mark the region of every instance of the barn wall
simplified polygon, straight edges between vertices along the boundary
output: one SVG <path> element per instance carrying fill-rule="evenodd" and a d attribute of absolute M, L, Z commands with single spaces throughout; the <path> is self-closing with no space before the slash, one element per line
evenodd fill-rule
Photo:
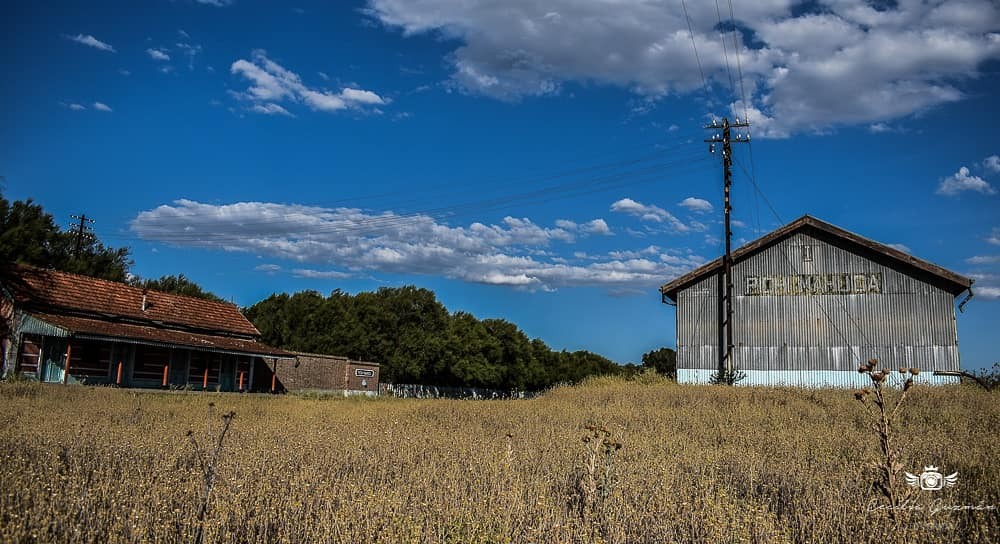
<path fill-rule="evenodd" d="M 820 381 L 853 386 L 861 376 L 856 371 L 859 363 L 875 356 L 888 367 L 913 366 L 926 370 L 959 370 L 959 359 L 953 295 L 923 281 L 804 233 L 798 233 L 734 265 L 735 367 L 747 372 L 749 383 L 791 383 Z M 677 322 L 679 381 L 703 381 L 718 368 L 720 295 L 718 288 L 721 276 L 712 276 L 678 293 Z M 857 274 L 880 277 L 879 293 L 847 294 L 747 295 L 747 282 L 749 277 L 810 275 Z M 812 247 L 812 262 L 803 262 L 803 249 L 807 245 Z M 813 375 L 803 375 L 801 371 L 814 371 Z M 852 378 L 840 372 L 854 373 Z"/>

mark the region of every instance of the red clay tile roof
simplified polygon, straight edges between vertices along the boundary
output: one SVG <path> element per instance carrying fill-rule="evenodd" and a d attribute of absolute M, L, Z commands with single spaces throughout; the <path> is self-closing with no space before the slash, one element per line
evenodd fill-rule
<path fill-rule="evenodd" d="M 112 339 L 121 339 L 160 344 L 189 347 L 205 350 L 211 350 L 270 356 L 282 358 L 293 358 L 292 354 L 252 340 L 222 336 L 209 335 L 128 323 L 120 323 L 82 317 L 39 313 L 32 313 L 33 317 L 55 326 L 69 331 L 75 336 L 81 335 Z"/>
<path fill-rule="evenodd" d="M 206 333 L 223 333 L 257 338 L 261 334 L 240 312 L 234 305 L 138 288 L 124 284 L 24 265 L 15 265 L 7 268 L 0 277 L 0 283 L 11 292 L 17 304 L 28 310 L 38 310 L 53 314 L 85 314 L 112 320 L 122 318 L 146 323 L 155 328 L 183 327 Z M 147 308 L 143 312 L 142 305 L 144 292 L 146 296 Z"/>

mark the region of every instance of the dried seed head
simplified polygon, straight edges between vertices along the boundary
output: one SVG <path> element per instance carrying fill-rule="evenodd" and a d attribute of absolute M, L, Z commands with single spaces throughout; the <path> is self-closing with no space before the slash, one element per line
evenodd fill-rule
<path fill-rule="evenodd" d="M 873 358 L 868 361 L 867 365 L 869 369 L 875 369 L 875 368 L 877 364 L 878 360 Z"/>
<path fill-rule="evenodd" d="M 885 372 L 879 372 L 871 374 L 871 376 L 873 381 L 880 383 L 885 380 L 885 379 L 887 375 Z"/>
<path fill-rule="evenodd" d="M 856 391 L 854 394 L 855 399 L 859 401 L 863 401 L 865 397 L 864 393 L 861 391 Z"/>
<path fill-rule="evenodd" d="M 908 371 L 909 370 L 905 367 L 900 367 L 897 371 L 901 374 L 906 374 Z"/>
<path fill-rule="evenodd" d="M 863 374 L 869 371 L 868 367 L 863 365 L 858 367 L 858 372 L 862 374 Z"/>
<path fill-rule="evenodd" d="M 920 371 L 920 369 L 915 367 L 911 367 L 909 370 L 910 374 L 911 374 L 914 376 L 919 375 Z"/>

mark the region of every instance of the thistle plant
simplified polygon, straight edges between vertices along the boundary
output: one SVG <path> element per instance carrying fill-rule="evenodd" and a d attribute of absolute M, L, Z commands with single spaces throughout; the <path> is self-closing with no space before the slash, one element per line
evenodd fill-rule
<path fill-rule="evenodd" d="M 895 513 L 900 503 L 900 495 L 896 489 L 896 477 L 902 469 L 901 454 L 893 439 L 893 425 L 900 413 L 908 392 L 914 386 L 914 377 L 920 373 L 918 368 L 899 367 L 898 372 L 902 391 L 897 395 L 891 394 L 893 372 L 886 368 L 878 369 L 878 360 L 870 359 L 866 364 L 859 366 L 858 372 L 869 376 L 872 386 L 855 392 L 855 398 L 867 408 L 874 421 L 871 427 L 879 443 L 880 457 L 873 464 L 876 470 L 876 478 L 872 485 L 890 504 L 889 514 L 895 520 Z"/>
<path fill-rule="evenodd" d="M 199 444 L 191 430 L 186 433 L 193 447 L 195 455 L 202 473 L 203 483 L 203 489 L 197 519 L 198 527 L 194 542 L 198 544 L 202 544 L 204 537 L 204 524 L 210 498 L 215 482 L 218 464 L 226 435 L 235 416 L 235 410 L 222 415 L 223 423 L 213 449 L 204 448 Z M 209 403 L 209 415 L 213 413 L 214 403 Z"/>
<path fill-rule="evenodd" d="M 585 428 L 588 432 L 582 439 L 586 449 L 583 464 L 573 476 L 574 492 L 570 498 L 570 506 L 574 507 L 580 518 L 585 521 L 591 520 L 594 514 L 603 510 L 612 492 L 615 481 L 615 457 L 622 447 L 622 443 L 611 440 L 611 432 L 604 428 L 588 424 Z"/>

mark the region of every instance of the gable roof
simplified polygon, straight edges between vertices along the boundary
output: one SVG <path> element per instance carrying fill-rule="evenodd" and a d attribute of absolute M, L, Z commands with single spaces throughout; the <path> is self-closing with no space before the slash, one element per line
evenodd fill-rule
<path fill-rule="evenodd" d="M 17 305 L 25 310 L 60 315 L 66 314 L 89 317 L 109 321 L 122 321 L 159 328 L 178 328 L 200 333 L 229 335 L 254 339 L 260 336 L 259 331 L 243 316 L 235 305 L 139 288 L 120 283 L 25 265 L 12 265 L 0 274 L 0 282 L 9 291 Z M 143 312 L 144 295 L 146 299 L 146 308 Z"/>
<path fill-rule="evenodd" d="M 733 251 L 733 262 L 737 263 L 778 242 L 798 232 L 805 232 L 820 239 L 833 242 L 850 250 L 877 260 L 917 276 L 951 293 L 956 296 L 972 286 L 973 280 L 950 271 L 944 268 L 901 251 L 851 232 L 808 215 L 804 216 L 763 236 Z M 708 263 L 663 285 L 660 289 L 662 295 L 675 301 L 678 292 L 710 275 L 719 272 L 723 266 L 723 256 Z"/>

